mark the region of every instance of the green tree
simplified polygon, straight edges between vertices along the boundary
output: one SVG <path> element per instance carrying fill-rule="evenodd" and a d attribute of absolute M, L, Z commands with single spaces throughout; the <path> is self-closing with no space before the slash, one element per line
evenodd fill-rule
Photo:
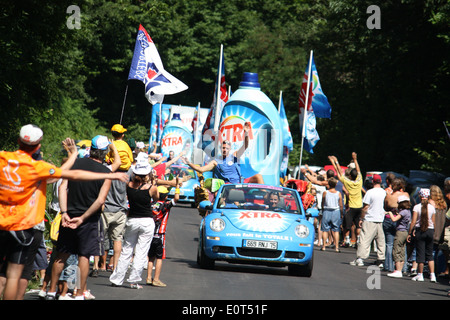
<path fill-rule="evenodd" d="M 321 138 L 311 154 L 303 153 L 304 163 L 324 165 L 330 153 L 348 161 L 353 150 L 358 153 L 363 170 L 392 170 L 405 173 L 410 169 L 424 168 L 448 173 L 449 151 L 444 121 L 448 124 L 449 78 L 449 29 L 450 11 L 448 1 L 428 0 L 419 2 L 411 0 L 398 1 L 388 0 L 379 5 L 381 12 L 381 29 L 367 29 L 369 0 L 263 0 L 241 1 L 186 0 L 122 1 L 86 0 L 77 2 L 81 12 L 81 29 L 69 29 L 67 25 L 69 1 L 1 0 L 0 17 L 0 117 L 8 120 L 0 129 L 0 149 L 15 149 L 19 127 L 27 123 L 35 123 L 45 129 L 44 156 L 58 154 L 61 140 L 68 136 L 78 139 L 86 139 L 100 133 L 108 134 L 112 125 L 122 120 L 124 126 L 130 128 L 129 137 L 141 138 L 149 127 L 152 105 L 145 99 L 143 83 L 127 80 L 139 24 L 144 26 L 154 41 L 167 71 L 188 85 L 189 89 L 179 94 L 165 96 L 164 103 L 209 107 L 212 101 L 219 56 L 220 44 L 224 45 L 226 80 L 233 92 L 238 88 L 243 72 L 258 72 L 262 89 L 277 106 L 281 90 L 295 145 L 290 162 L 298 164 L 300 147 L 298 109 L 298 97 L 310 50 L 314 50 L 314 56 L 323 89 L 332 107 L 332 119 L 317 119 L 317 129 Z"/>
<path fill-rule="evenodd" d="M 1 6 L 0 31 L 0 63 L 2 70 L 0 74 L 0 98 L 2 105 L 0 112 L 0 118 L 7 119 L 0 129 L 0 135 L 2 136 L 1 149 L 15 150 L 20 127 L 28 123 L 34 123 L 44 129 L 44 139 L 42 145 L 44 156 L 50 155 L 49 160 L 58 163 L 60 159 L 55 158 L 60 149 L 60 142 L 69 135 L 74 139 L 84 138 L 85 134 L 94 132 L 98 125 L 94 112 L 86 108 L 86 104 L 90 99 L 84 88 L 86 78 L 82 71 L 84 53 L 76 46 L 83 34 L 74 32 L 66 26 L 68 2 L 14 1 L 4 0 Z"/>

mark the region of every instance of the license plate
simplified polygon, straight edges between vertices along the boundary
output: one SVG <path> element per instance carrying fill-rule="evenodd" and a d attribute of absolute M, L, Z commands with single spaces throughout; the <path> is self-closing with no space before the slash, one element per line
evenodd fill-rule
<path fill-rule="evenodd" d="M 276 250 L 277 248 L 277 242 L 273 241 L 268 241 L 250 240 L 244 240 L 244 247 L 251 248 L 260 248 L 265 249 Z"/>

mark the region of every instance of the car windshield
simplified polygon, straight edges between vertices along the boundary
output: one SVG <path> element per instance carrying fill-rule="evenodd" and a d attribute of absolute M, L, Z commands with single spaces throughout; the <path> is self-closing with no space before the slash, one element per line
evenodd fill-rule
<path fill-rule="evenodd" d="M 170 172 L 166 172 L 166 177 L 170 179 L 178 175 L 180 179 L 186 177 L 186 176 L 195 179 L 196 177 L 195 171 L 192 168 L 184 166 L 177 166 L 171 165 L 168 171 L 170 170 Z"/>
<path fill-rule="evenodd" d="M 257 210 L 274 211 L 301 214 L 301 212 L 298 195 L 294 190 L 285 188 L 260 185 L 225 185 L 223 188 L 218 201 L 218 208 L 225 209 L 236 209 Z"/>

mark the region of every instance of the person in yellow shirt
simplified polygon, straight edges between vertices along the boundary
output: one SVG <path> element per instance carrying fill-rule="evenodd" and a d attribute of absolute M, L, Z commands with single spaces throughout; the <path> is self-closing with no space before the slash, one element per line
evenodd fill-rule
<path fill-rule="evenodd" d="M 115 124 L 111 129 L 114 140 L 113 142 L 119 154 L 121 160 L 121 164 L 118 170 L 121 171 L 128 171 L 134 159 L 132 151 L 130 147 L 126 141 L 124 141 L 124 135 L 127 130 L 120 124 Z M 113 155 L 110 153 L 108 153 L 105 160 L 108 162 L 113 162 Z"/>
<path fill-rule="evenodd" d="M 0 151 L 0 265 L 7 262 L 6 281 L 3 293 L 3 300 L 12 300 L 17 298 L 19 280 L 23 270 L 29 247 L 34 235 L 33 227 L 43 220 L 45 213 L 47 180 L 62 178 L 73 180 L 91 180 L 108 179 L 128 181 L 128 175 L 121 173 L 94 173 L 82 170 L 70 170 L 78 155 L 76 146 L 73 139 L 68 138 L 62 142 L 69 154 L 68 160 L 59 168 L 44 161 L 37 161 L 32 158 L 32 154 L 36 152 L 41 146 L 41 141 L 44 135 L 40 128 L 29 123 L 21 128 L 18 141 L 19 149 L 13 152 Z"/>
<path fill-rule="evenodd" d="M 339 179 L 344 185 L 348 192 L 348 204 L 349 210 L 345 215 L 343 225 L 346 242 L 349 238 L 349 234 L 353 223 L 355 226 L 355 239 L 359 235 L 361 230 L 359 222 L 363 205 L 362 199 L 363 183 L 363 179 L 357 159 L 357 155 L 354 151 L 351 156 L 356 167 L 350 170 L 350 178 L 346 177 L 342 171 L 336 156 L 329 156 L 328 158 L 334 167 Z M 347 245 L 348 243 L 343 244 Z"/>

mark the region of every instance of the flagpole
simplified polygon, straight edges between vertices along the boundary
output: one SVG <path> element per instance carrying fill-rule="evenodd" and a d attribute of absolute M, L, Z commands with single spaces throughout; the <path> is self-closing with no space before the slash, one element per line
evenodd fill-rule
<path fill-rule="evenodd" d="M 218 154 L 218 149 L 219 145 L 218 144 L 219 136 L 218 132 L 219 126 L 219 111 L 221 92 L 221 86 L 222 68 L 223 46 L 221 43 L 220 52 L 219 65 L 217 85 L 216 100 L 216 105 L 214 121 L 214 127 L 213 134 L 215 135 L 214 146 L 214 155 L 217 156 Z"/>
<path fill-rule="evenodd" d="M 222 67 L 223 47 L 223 46 L 221 43 L 220 51 L 219 68 L 217 84 L 216 106 L 215 114 L 214 127 L 214 132 L 218 131 L 219 121 L 218 122 L 220 99 L 221 87 Z"/>
<path fill-rule="evenodd" d="M 124 110 L 126 99 L 128 88 L 128 83 L 127 81 L 126 89 L 124 97 L 122 109 L 121 114 L 120 120 L 119 124 L 122 124 L 122 121 Z"/>
<path fill-rule="evenodd" d="M 160 138 L 162 137 L 162 103 L 161 101 L 159 104 L 159 120 L 157 134 L 156 138 L 157 140 L 157 146 L 160 146 L 161 144 Z"/>
<path fill-rule="evenodd" d="M 302 159 L 304 140 L 306 135 L 305 133 L 305 129 L 306 115 L 309 102 L 309 94 L 311 79 L 310 80 L 312 64 L 313 51 L 311 49 L 310 55 L 307 80 L 308 81 L 307 86 L 306 92 L 304 111 L 303 118 L 302 123 L 303 121 L 302 128 L 302 134 L 301 147 L 299 163 L 299 170 L 301 169 Z M 300 170 L 299 172 L 299 179 L 300 177 Z"/>
<path fill-rule="evenodd" d="M 282 91 L 280 91 L 279 101 L 278 108 L 278 113 L 280 114 L 281 107 L 282 95 Z"/>
<path fill-rule="evenodd" d="M 193 128 L 194 132 L 194 144 L 196 144 L 198 136 L 197 130 L 198 130 L 200 118 L 200 102 L 198 102 L 197 109 L 197 119 L 195 124 L 195 128 Z"/>

